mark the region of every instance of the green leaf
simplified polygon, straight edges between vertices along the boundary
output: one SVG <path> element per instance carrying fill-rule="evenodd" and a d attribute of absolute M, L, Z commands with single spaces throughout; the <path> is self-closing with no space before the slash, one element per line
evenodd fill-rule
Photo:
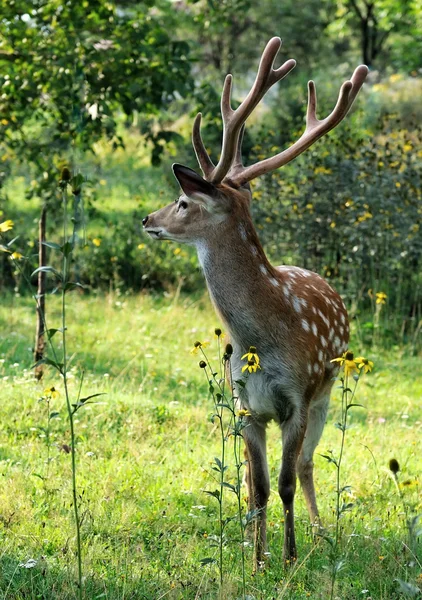
<path fill-rule="evenodd" d="M 343 513 L 348 511 L 352 509 L 354 507 L 354 503 L 343 503 L 339 511 L 339 515 L 343 514 Z"/>
<path fill-rule="evenodd" d="M 54 360 L 47 358 L 43 358 L 35 363 L 31 368 L 34 368 L 42 364 L 46 364 L 47 365 L 52 366 L 56 369 L 61 373 L 63 373 L 64 364 L 62 363 L 55 362 Z"/>
<path fill-rule="evenodd" d="M 63 329 L 59 328 L 59 329 L 54 328 L 50 328 L 42 332 L 42 335 L 46 335 L 50 340 L 57 332 L 63 332 Z"/>
<path fill-rule="evenodd" d="M 43 245 L 52 249 L 58 250 L 58 251 L 62 252 L 62 247 L 58 244 L 54 242 L 51 242 L 43 241 L 42 244 Z"/>
<path fill-rule="evenodd" d="M 320 456 L 324 458 L 329 462 L 335 464 L 338 468 L 338 463 L 336 459 L 333 456 L 324 454 L 319 454 Z"/>
<path fill-rule="evenodd" d="M 252 510 L 247 512 L 243 520 L 245 525 L 247 525 L 251 523 L 251 522 L 255 520 L 261 511 L 261 509 L 254 509 Z"/>
<path fill-rule="evenodd" d="M 102 395 L 106 395 L 106 393 L 95 393 L 83 398 L 79 399 L 79 403 L 84 403 L 92 398 L 97 397 Z"/>
<path fill-rule="evenodd" d="M 96 393 L 81 399 L 76 403 L 71 403 L 74 408 L 72 414 L 74 414 L 82 407 L 95 402 L 88 401 L 92 398 L 96 397 L 107 394 L 105 393 Z"/>
<path fill-rule="evenodd" d="M 63 290 L 66 292 L 66 291 L 70 291 L 78 287 L 78 288 L 85 289 L 85 286 L 77 282 L 68 282 L 63 286 Z"/>
<path fill-rule="evenodd" d="M 200 565 L 203 566 L 210 564 L 216 564 L 217 562 L 217 560 L 215 558 L 207 557 L 202 559 L 199 562 Z"/>
<path fill-rule="evenodd" d="M 52 273 L 54 275 L 61 281 L 63 280 L 62 274 L 53 267 L 51 266 L 44 266 L 37 268 L 31 275 L 31 277 L 40 272 Z"/>
<path fill-rule="evenodd" d="M 223 484 L 222 485 L 227 488 L 234 492 L 236 495 L 237 493 L 237 487 L 227 482 L 223 482 Z"/>
<path fill-rule="evenodd" d="M 220 500 L 220 490 L 208 491 L 205 490 L 204 492 L 209 495 L 215 497 L 219 502 Z"/>
<path fill-rule="evenodd" d="M 65 257 L 68 257 L 72 252 L 74 248 L 74 244 L 72 242 L 68 241 L 62 246 L 62 248 L 61 249 Z"/>
<path fill-rule="evenodd" d="M 351 403 L 346 406 L 346 410 L 348 410 L 352 407 L 357 407 L 366 408 L 365 406 L 357 403 Z"/>
<path fill-rule="evenodd" d="M 220 471 L 221 471 L 222 467 L 222 463 L 220 459 L 218 457 L 214 457 L 214 461 L 217 465 L 218 466 Z"/>
<path fill-rule="evenodd" d="M 7 243 L 7 247 L 10 248 L 14 243 L 16 241 L 19 239 L 20 235 L 17 236 Z"/>
<path fill-rule="evenodd" d="M 49 418 L 50 420 L 59 416 L 60 413 L 58 411 L 54 411 L 50 413 Z"/>

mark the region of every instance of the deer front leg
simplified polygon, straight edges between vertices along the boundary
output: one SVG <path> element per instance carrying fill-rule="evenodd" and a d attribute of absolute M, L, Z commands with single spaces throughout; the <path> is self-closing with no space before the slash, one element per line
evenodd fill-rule
<path fill-rule="evenodd" d="M 306 427 L 306 419 L 301 423 L 294 422 L 293 417 L 282 425 L 283 437 L 283 447 L 282 464 L 278 483 L 279 489 L 279 494 L 283 503 L 284 517 L 284 539 L 283 556 L 286 566 L 297 560 L 297 555 L 294 525 L 294 499 L 296 488 L 296 467 L 298 456 L 300 452 Z"/>
<path fill-rule="evenodd" d="M 248 486 L 248 503 L 250 511 L 255 510 L 257 511 L 254 521 L 254 572 L 263 568 L 267 546 L 266 537 L 266 514 L 267 504 L 270 492 L 269 475 L 266 456 L 266 436 L 265 425 L 262 425 L 250 419 L 248 424 L 243 431 L 243 435 L 245 442 L 248 461 L 246 481 Z"/>

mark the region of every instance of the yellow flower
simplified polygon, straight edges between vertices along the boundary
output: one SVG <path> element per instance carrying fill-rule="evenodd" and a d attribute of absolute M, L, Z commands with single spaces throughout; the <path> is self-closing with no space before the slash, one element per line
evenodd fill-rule
<path fill-rule="evenodd" d="M 241 358 L 241 361 L 245 359 L 249 361 L 252 361 L 258 365 L 260 364 L 260 360 L 255 346 L 250 346 L 248 352 L 244 354 Z"/>
<path fill-rule="evenodd" d="M 199 350 L 208 346 L 210 342 L 206 341 L 203 342 L 197 341 L 194 343 L 194 347 L 191 349 L 190 353 L 193 354 L 197 354 Z"/>
<path fill-rule="evenodd" d="M 0 223 L 0 232 L 3 233 L 8 231 L 12 229 L 14 225 L 14 222 L 10 219 Z"/>
<path fill-rule="evenodd" d="M 387 296 L 388 295 L 383 292 L 380 292 L 376 293 L 376 304 L 386 304 L 385 299 L 386 301 Z"/>
<path fill-rule="evenodd" d="M 344 368 L 344 373 L 346 377 L 347 377 L 358 371 L 354 357 L 352 352 L 348 351 L 343 353 L 342 357 L 335 358 L 330 361 L 331 363 L 338 362 L 340 366 Z"/>
<path fill-rule="evenodd" d="M 314 169 L 314 173 L 317 174 L 331 174 L 332 172 L 332 170 L 323 166 L 319 166 Z"/>
<path fill-rule="evenodd" d="M 260 364 L 260 360 L 255 346 L 250 346 L 248 352 L 244 354 L 241 358 L 241 360 L 247 360 L 247 364 L 242 367 L 242 373 L 246 371 L 250 373 L 255 372 L 259 369 L 261 369 Z"/>
<path fill-rule="evenodd" d="M 20 253 L 16 251 L 9 256 L 14 260 L 18 260 L 23 258 L 23 255 Z"/>
<path fill-rule="evenodd" d="M 237 416 L 240 417 L 251 416 L 251 413 L 246 409 L 240 409 L 239 411 L 238 409 Z"/>
<path fill-rule="evenodd" d="M 364 373 L 367 373 L 372 371 L 374 365 L 373 361 L 370 361 L 370 360 L 363 357 L 359 357 L 355 359 L 355 361 L 359 369 L 363 369 Z"/>
<path fill-rule="evenodd" d="M 145 248 L 145 244 L 144 243 L 140 243 L 137 247 L 140 251 L 141 250 Z"/>
<path fill-rule="evenodd" d="M 181 253 L 181 248 L 176 248 L 174 251 L 174 255 L 176 255 L 176 256 Z"/>
<path fill-rule="evenodd" d="M 225 332 L 224 334 L 220 328 L 215 328 L 214 333 L 214 338 L 217 339 L 221 339 L 221 340 L 225 338 L 226 337 Z"/>
<path fill-rule="evenodd" d="M 101 239 L 99 238 L 94 238 L 92 241 L 93 244 L 97 247 L 99 247 L 101 244 Z"/>
<path fill-rule="evenodd" d="M 250 373 L 258 371 L 256 370 L 262 368 L 254 361 L 256 360 L 248 360 L 246 365 L 243 367 L 242 368 L 242 373 L 246 371 L 246 370 Z"/>
<path fill-rule="evenodd" d="M 50 386 L 52 387 L 47 388 L 44 390 L 44 394 L 49 397 L 54 399 L 58 397 L 59 395 L 59 393 L 54 386 Z"/>

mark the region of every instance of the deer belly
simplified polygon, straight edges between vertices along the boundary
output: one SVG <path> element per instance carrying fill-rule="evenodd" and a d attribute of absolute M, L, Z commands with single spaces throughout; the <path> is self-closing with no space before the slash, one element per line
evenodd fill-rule
<path fill-rule="evenodd" d="M 287 382 L 277 381 L 270 381 L 262 374 L 258 372 L 249 374 L 247 378 L 246 384 L 239 394 L 242 407 L 248 409 L 255 418 L 264 422 L 274 420 L 281 424 L 289 419 L 294 413 L 296 408 L 295 395 L 287 391 L 292 388 Z"/>

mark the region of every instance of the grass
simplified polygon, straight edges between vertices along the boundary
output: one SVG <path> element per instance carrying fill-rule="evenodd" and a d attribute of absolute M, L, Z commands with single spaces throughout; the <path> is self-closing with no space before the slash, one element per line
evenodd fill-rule
<path fill-rule="evenodd" d="M 214 565 L 202 567 L 199 560 L 215 553 L 208 540 L 217 530 L 217 506 L 203 491 L 214 487 L 210 462 L 218 455 L 218 436 L 209 419 L 212 409 L 202 371 L 198 367 L 198 358 L 188 354 L 195 340 L 212 339 L 213 328 L 219 324 L 206 298 L 167 296 L 75 296 L 69 302 L 68 348 L 72 371 L 71 390 L 76 396 L 76 375 L 85 368 L 84 394 L 107 392 L 97 402 L 78 412 L 76 420 L 80 499 L 86 598 L 171 600 L 218 599 L 218 574 Z M 42 385 L 33 380 L 31 369 L 35 311 L 31 299 L 3 296 L 0 312 L 0 599 L 74 599 L 76 574 L 71 506 L 70 460 L 66 450 L 69 440 L 62 385 L 50 371 Z M 403 506 L 387 466 L 390 457 L 399 460 L 403 495 L 413 515 L 422 513 L 420 494 L 421 472 L 420 461 L 422 373 L 421 358 L 408 356 L 405 349 L 371 351 L 350 347 L 373 358 L 376 370 L 360 382 L 356 400 L 367 408 L 352 410 L 347 435 L 342 480 L 352 486 L 351 499 L 356 507 L 342 519 L 342 549 L 347 564 L 339 577 L 336 597 L 346 600 L 366 598 L 388 600 L 404 598 L 396 578 L 421 587 L 421 541 L 413 557 L 406 548 L 407 534 Z M 281 449 L 278 428 L 269 427 L 269 463 L 273 490 L 269 506 L 269 545 L 272 557 L 266 572 L 247 579 L 247 592 L 256 599 L 326 599 L 329 594 L 328 551 L 325 541 L 313 544 L 301 491 L 297 495 L 296 511 L 299 557 L 297 568 L 285 572 L 282 563 L 283 526 L 281 502 L 276 491 Z M 335 471 L 322 457 L 315 455 L 316 476 L 321 514 L 329 530 L 335 526 Z M 223 598 L 238 598 L 240 591 L 240 550 L 234 541 L 225 548 L 226 574 Z M 338 419 L 340 394 L 337 389 L 332 402 L 328 421 L 318 452 L 339 448 L 340 435 L 333 425 Z M 53 385 L 62 392 L 50 405 L 60 416 L 51 420 L 51 461 L 47 478 L 46 404 L 38 401 L 47 385 Z M 60 308 L 53 297 L 49 302 L 49 327 L 58 326 Z M 211 343 L 209 357 L 217 366 L 217 352 Z M 38 562 L 32 569 L 21 566 L 31 558 Z M 251 549 L 246 554 L 251 565 Z"/>

